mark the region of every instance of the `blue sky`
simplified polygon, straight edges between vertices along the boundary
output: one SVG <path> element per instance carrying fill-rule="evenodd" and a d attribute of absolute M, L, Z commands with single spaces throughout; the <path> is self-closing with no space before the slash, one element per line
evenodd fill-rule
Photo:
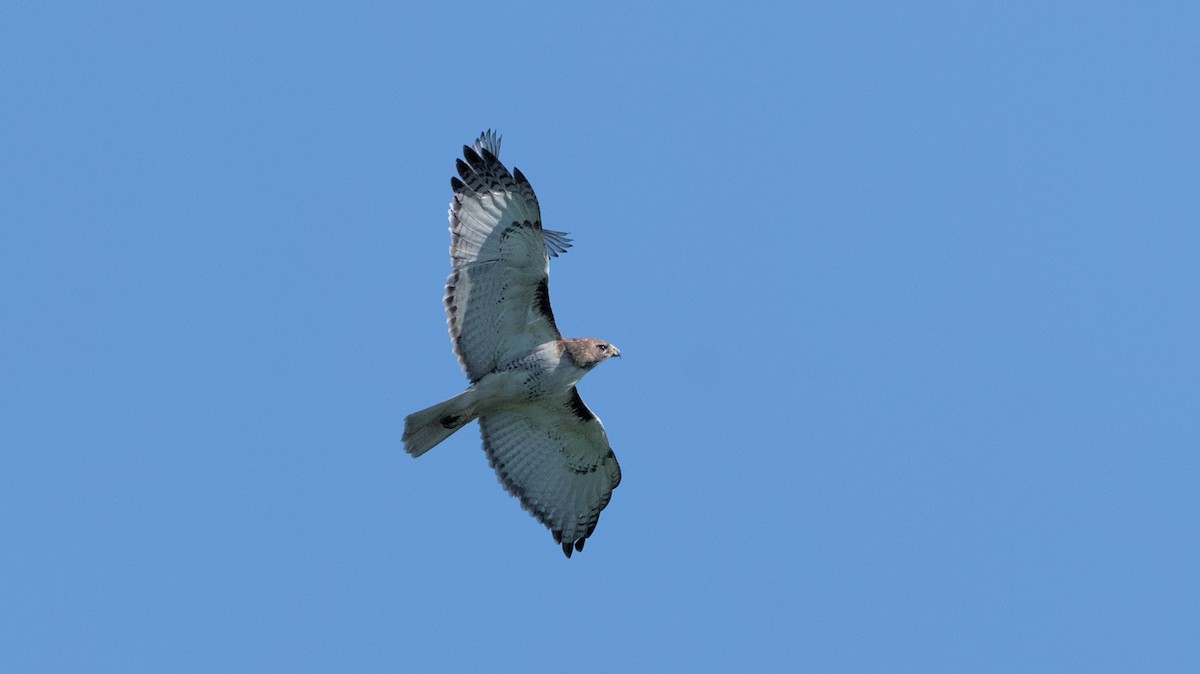
<path fill-rule="evenodd" d="M 9 671 L 666 671 L 1195 671 L 1200 665 L 1199 326 L 1200 95 L 1195 3 L 845 3 L 817 5 L 475 5 L 324 4 L 6 3 L 0 11 L 0 182 L 0 542 L 0 668 Z M 562 331 L 614 341 L 625 357 L 588 375 L 580 393 L 605 423 L 625 476 L 586 551 L 570 560 L 496 482 L 472 426 L 416 462 L 401 451 L 402 417 L 465 387 L 446 335 L 440 294 L 447 271 L 449 178 L 461 146 L 489 126 L 505 134 L 502 158 L 533 181 L 547 227 L 572 232 L 577 246 L 552 264 L 551 291 Z"/>

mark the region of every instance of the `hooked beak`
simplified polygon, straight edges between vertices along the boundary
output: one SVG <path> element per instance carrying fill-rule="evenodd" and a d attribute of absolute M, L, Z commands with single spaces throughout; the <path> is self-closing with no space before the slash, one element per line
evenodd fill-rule
<path fill-rule="evenodd" d="M 618 347 L 613 346 L 612 347 L 611 346 L 613 358 L 614 357 L 620 358 L 621 356 L 620 350 L 616 348 Z"/>

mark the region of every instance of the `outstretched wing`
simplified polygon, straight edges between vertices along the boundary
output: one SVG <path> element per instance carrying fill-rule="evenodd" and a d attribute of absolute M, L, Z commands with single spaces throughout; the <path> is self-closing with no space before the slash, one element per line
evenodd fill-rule
<path fill-rule="evenodd" d="M 452 241 L 450 251 L 454 270 L 447 282 L 445 298 L 449 329 L 456 355 L 472 382 L 527 353 L 540 344 L 560 338 L 551 309 L 548 287 L 549 254 L 556 256 L 570 246 L 570 239 L 560 232 L 543 231 L 539 206 L 531 185 L 518 169 L 511 173 L 497 158 L 501 140 L 489 129 L 470 147 L 464 146 L 464 160 L 456 160 L 459 177 L 450 179 L 454 194 L 449 213 Z"/>
<path fill-rule="evenodd" d="M 601 422 L 581 400 L 573 386 L 558 399 L 542 400 L 525 406 L 487 414 L 479 418 L 484 449 L 505 490 L 520 499 L 523 507 L 550 529 L 568 557 L 575 550 L 582 550 L 586 539 L 592 534 L 621 477 L 620 469 Z"/>

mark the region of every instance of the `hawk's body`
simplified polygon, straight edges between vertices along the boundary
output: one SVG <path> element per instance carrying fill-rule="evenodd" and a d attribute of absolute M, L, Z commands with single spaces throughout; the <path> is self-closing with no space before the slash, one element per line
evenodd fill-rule
<path fill-rule="evenodd" d="M 450 212 L 453 272 L 447 282 L 445 300 L 453 348 L 472 385 L 463 394 L 405 418 L 405 450 L 417 457 L 478 417 L 485 451 L 503 486 L 548 528 L 569 558 L 573 550 L 581 550 L 620 479 L 620 471 L 601 422 L 583 403 L 574 385 L 599 362 L 621 354 L 610 343 L 591 339 L 562 339 L 555 323 L 548 292 L 549 257 L 565 252 L 570 240 L 563 233 L 543 230 L 536 195 L 519 169 L 511 173 L 498 161 L 499 140 L 491 131 L 482 135 L 457 163 L 460 179 L 451 179 L 454 195 Z"/>

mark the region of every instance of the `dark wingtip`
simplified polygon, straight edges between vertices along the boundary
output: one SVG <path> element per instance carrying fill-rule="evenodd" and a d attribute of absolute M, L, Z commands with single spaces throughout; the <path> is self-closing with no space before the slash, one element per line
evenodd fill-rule
<path fill-rule="evenodd" d="M 575 550 L 580 552 L 583 550 L 586 538 L 579 538 L 574 545 Z"/>
<path fill-rule="evenodd" d="M 472 148 L 468 146 L 464 146 L 464 153 L 467 163 L 473 168 L 478 171 L 483 171 L 487 163 L 481 155 Z"/>
<path fill-rule="evenodd" d="M 567 541 L 562 543 L 562 548 L 565 555 L 569 560 L 572 556 L 573 550 L 573 546 L 571 542 Z"/>
<path fill-rule="evenodd" d="M 452 176 L 450 180 L 451 180 L 451 184 L 452 190 L 456 193 L 460 191 L 465 190 L 465 184 L 458 178 Z"/>

